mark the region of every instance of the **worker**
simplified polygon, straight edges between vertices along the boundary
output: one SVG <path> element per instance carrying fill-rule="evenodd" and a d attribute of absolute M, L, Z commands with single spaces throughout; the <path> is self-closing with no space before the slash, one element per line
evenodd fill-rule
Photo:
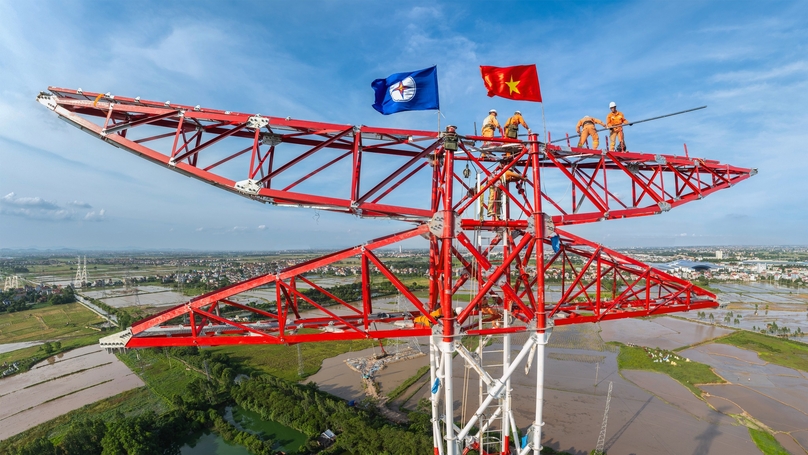
<path fill-rule="evenodd" d="M 504 128 L 505 130 L 505 137 L 512 139 L 518 139 L 518 133 L 519 125 L 523 126 L 530 133 L 532 133 L 521 114 L 521 112 L 517 110 L 512 117 L 509 118 L 506 123 Z"/>
<path fill-rule="evenodd" d="M 625 118 L 622 112 L 616 110 L 616 102 L 611 102 L 609 106 L 611 111 L 607 116 L 606 127 L 611 129 L 610 138 L 610 144 L 609 151 L 626 151 L 623 130 L 622 126 L 629 123 Z M 619 138 L 620 146 L 617 150 L 615 147 L 616 138 Z"/>
<path fill-rule="evenodd" d="M 420 315 L 413 319 L 414 324 L 425 327 L 431 327 L 431 322 L 428 317 L 424 315 Z M 429 314 L 436 320 L 442 318 L 443 314 L 441 309 L 436 309 Z"/>
<path fill-rule="evenodd" d="M 503 215 L 502 210 L 502 201 L 503 191 L 502 186 L 512 182 L 518 182 L 518 188 L 520 192 L 522 191 L 521 182 L 528 179 L 521 174 L 510 170 L 508 170 L 500 177 L 500 181 L 496 183 L 489 188 L 489 197 L 487 210 L 488 216 L 495 220 L 501 219 Z"/>
<path fill-rule="evenodd" d="M 488 138 L 493 138 L 495 131 L 499 130 L 500 135 L 504 137 L 504 132 L 497 119 L 497 112 L 495 109 L 491 109 L 488 115 L 483 122 L 482 131 L 482 136 Z M 484 142 L 483 146 L 489 145 L 491 142 Z M 484 152 L 483 152 L 482 156 L 485 157 L 488 155 Z"/>
<path fill-rule="evenodd" d="M 592 149 L 597 150 L 599 145 L 599 138 L 596 130 L 595 123 L 604 127 L 607 126 L 598 119 L 589 116 L 585 116 L 576 124 L 576 131 L 580 136 L 578 144 L 579 148 L 583 147 L 589 137 L 592 137 L 593 143 Z"/>

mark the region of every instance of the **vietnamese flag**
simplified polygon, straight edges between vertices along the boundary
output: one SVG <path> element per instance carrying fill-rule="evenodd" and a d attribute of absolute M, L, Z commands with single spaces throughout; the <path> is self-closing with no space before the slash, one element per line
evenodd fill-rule
<path fill-rule="evenodd" d="M 507 67 L 480 66 L 482 77 L 488 92 L 489 97 L 497 96 L 515 100 L 542 102 L 536 64 Z"/>

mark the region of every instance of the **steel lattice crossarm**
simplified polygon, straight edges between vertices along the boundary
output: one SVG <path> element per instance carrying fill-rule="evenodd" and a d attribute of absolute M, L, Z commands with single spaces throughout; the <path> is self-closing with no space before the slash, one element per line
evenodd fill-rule
<path fill-rule="evenodd" d="M 530 440 L 517 453 L 541 453 L 544 349 L 554 325 L 584 323 L 717 307 L 716 295 L 617 252 L 557 228 L 566 225 L 657 214 L 731 186 L 754 175 L 757 171 L 686 156 L 604 151 L 547 145 L 532 133 L 527 141 L 460 136 L 449 127 L 445 133 L 315 122 L 232 112 L 52 87 L 37 100 L 74 126 L 119 148 L 231 192 L 266 203 L 323 209 L 371 218 L 390 218 L 411 222 L 407 230 L 222 288 L 135 323 L 130 330 L 101 343 L 109 347 L 257 344 L 288 344 L 319 341 L 424 336 L 429 338 L 433 452 L 437 455 L 457 455 L 475 446 L 483 453 L 511 453 L 510 437 L 518 437 L 510 396 L 510 377 L 522 362 L 536 357 L 535 419 L 526 432 Z M 428 243 L 428 293 L 422 298 L 405 284 L 406 276 L 379 250 L 422 237 Z M 478 374 L 487 391 L 470 418 L 456 427 L 453 363 L 456 353 Z M 306 276 L 349 259 L 360 261 L 361 271 L 351 298 L 341 298 Z M 400 295 L 396 312 L 381 310 L 380 289 Z M 275 293 L 271 303 L 252 306 L 248 292 L 261 288 Z M 498 336 L 502 343 L 493 361 L 482 353 L 488 336 Z M 481 335 L 476 356 L 460 343 L 464 335 Z M 527 332 L 527 340 L 512 358 L 511 333 Z"/>
<path fill-rule="evenodd" d="M 373 251 L 430 232 L 425 224 L 414 229 L 382 238 L 293 266 L 274 274 L 262 275 L 194 298 L 186 303 L 133 324 L 127 347 L 248 344 L 290 344 L 305 342 L 376 338 L 395 338 L 431 335 L 430 326 L 443 316 L 431 315 L 439 306 L 435 298 L 422 302 Z M 558 325 L 647 316 L 716 307 L 715 295 L 688 282 L 653 268 L 619 253 L 568 233 L 556 231 L 561 237 L 559 250 L 545 262 L 545 281 L 555 293 L 546 315 Z M 512 237 L 499 235 L 494 243 L 509 243 L 511 255 L 495 264 L 488 251 L 476 248 L 467 251 L 461 244 L 452 253 L 464 267 L 453 283 L 452 294 L 458 294 L 453 307 L 462 333 L 472 335 L 490 335 L 525 331 L 539 310 L 535 300 L 537 281 L 536 265 L 530 259 L 539 240 L 529 232 Z M 362 265 L 362 305 L 355 305 L 342 300 L 305 277 L 316 269 L 350 258 L 358 258 Z M 394 313 L 376 310 L 369 277 L 371 273 L 389 281 L 403 297 L 411 310 Z M 277 298 L 271 311 L 236 302 L 238 295 L 260 287 L 272 287 Z M 479 317 L 489 322 L 502 318 L 503 298 L 513 302 L 512 314 L 518 321 L 508 327 L 478 328 Z M 477 292 L 470 294 L 464 286 L 470 279 L 477 282 Z M 504 277 L 510 263 L 517 270 L 512 281 Z M 236 320 L 235 314 L 250 313 L 249 321 Z M 473 267 L 473 262 L 481 264 L 478 270 Z"/>
<path fill-rule="evenodd" d="M 436 132 L 325 123 L 233 112 L 60 88 L 49 87 L 50 93 L 41 93 L 37 100 L 58 114 L 63 119 L 106 142 L 184 174 L 232 192 L 267 203 L 351 213 L 365 217 L 383 217 L 416 221 L 430 220 L 434 213 L 429 181 L 434 177 L 434 158 L 446 135 Z M 543 197 L 546 211 L 557 225 L 577 224 L 602 220 L 656 214 L 730 186 L 753 175 L 756 170 L 734 167 L 714 161 L 669 155 L 612 152 L 542 145 L 539 163 L 543 170 Z M 516 158 L 511 168 L 529 176 L 530 161 L 526 160 L 527 143 L 501 138 L 483 159 L 472 145 L 482 137 L 464 136 L 454 160 L 486 176 L 480 189 L 464 181 L 458 172 L 455 179 L 467 186 L 468 194 L 456 203 L 455 210 L 462 214 L 494 181 L 498 173 L 497 163 L 505 154 Z M 521 207 L 529 212 L 530 203 Z"/>

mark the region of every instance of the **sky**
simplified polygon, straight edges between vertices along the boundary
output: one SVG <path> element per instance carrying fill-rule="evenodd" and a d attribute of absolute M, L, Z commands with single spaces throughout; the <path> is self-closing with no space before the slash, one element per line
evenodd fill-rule
<path fill-rule="evenodd" d="M 405 223 L 310 210 L 270 207 L 186 178 L 108 145 L 66 124 L 34 100 L 39 92 L 55 86 L 222 109 L 324 122 L 435 130 L 436 112 L 424 111 L 382 116 L 373 109 L 372 80 L 400 72 L 438 65 L 442 124 L 457 124 L 461 133 L 470 133 L 492 107 L 504 112 L 519 108 L 535 131 L 544 122 L 554 138 L 573 131 L 583 114 L 604 118 L 613 100 L 630 121 L 707 105 L 708 109 L 627 128 L 627 142 L 632 150 L 681 155 L 685 142 L 691 155 L 760 170 L 759 174 L 731 188 L 656 216 L 574 226 L 570 231 L 611 247 L 653 246 L 808 245 L 808 148 L 808 6 L 807 2 L 677 1 L 374 2 L 370 1 L 247 2 L 182 1 L 94 2 L 0 0 L 0 248 L 107 250 L 126 249 L 261 250 L 342 248 L 409 227 Z M 487 97 L 478 67 L 537 64 L 544 103 L 538 104 Z"/>

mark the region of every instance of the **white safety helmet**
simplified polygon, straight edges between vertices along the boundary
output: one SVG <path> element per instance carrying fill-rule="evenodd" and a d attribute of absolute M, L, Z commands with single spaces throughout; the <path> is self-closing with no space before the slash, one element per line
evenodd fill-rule
<path fill-rule="evenodd" d="M 515 114 L 521 115 L 521 112 L 517 110 L 514 114 L 517 115 Z"/>
<path fill-rule="evenodd" d="M 490 111 L 489 109 L 489 114 L 497 114 L 497 111 L 495 109 L 491 109 Z"/>
<path fill-rule="evenodd" d="M 609 107 L 610 108 L 612 108 L 616 107 L 616 103 L 615 102 L 610 102 Z"/>

